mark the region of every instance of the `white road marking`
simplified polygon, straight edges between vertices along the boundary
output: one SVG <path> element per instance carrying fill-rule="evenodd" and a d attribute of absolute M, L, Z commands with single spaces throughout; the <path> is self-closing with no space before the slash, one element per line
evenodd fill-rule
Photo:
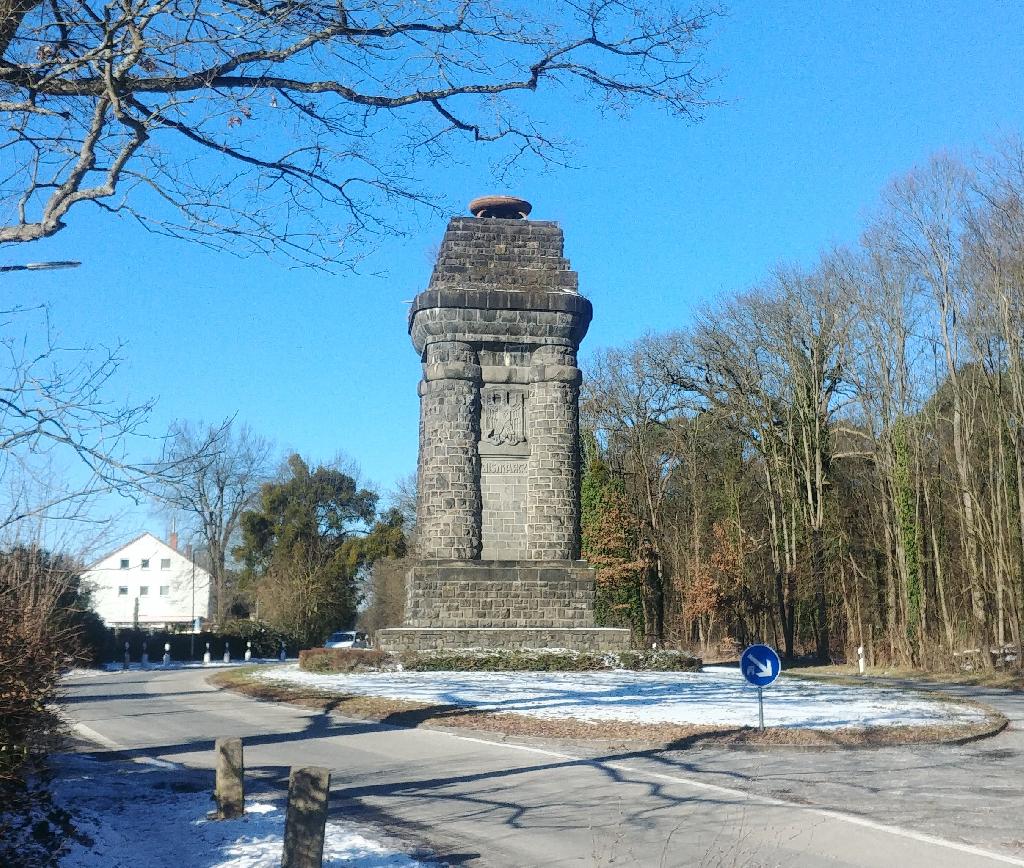
<path fill-rule="evenodd" d="M 128 750 L 127 748 L 80 722 L 74 722 L 71 728 L 85 739 L 108 749 L 116 751 Z M 132 761 L 138 764 L 147 765 L 170 770 L 182 769 L 184 766 L 172 762 L 151 757 L 140 756 L 132 758 Z"/>
<path fill-rule="evenodd" d="M 73 722 L 72 729 L 87 740 L 98 744 L 110 750 L 120 751 L 126 748 L 81 722 Z"/>
<path fill-rule="evenodd" d="M 739 798 L 764 805 L 792 810 L 797 809 L 804 813 L 869 829 L 970 855 L 982 857 L 1008 865 L 1024 866 L 1024 859 L 1019 858 L 972 845 L 942 838 L 914 830 L 882 823 L 866 818 L 829 809 L 806 806 L 715 784 L 700 781 L 687 777 L 662 773 L 613 762 L 603 762 L 573 755 L 510 742 L 501 742 L 446 732 L 441 734 L 463 741 L 511 749 L 562 760 L 567 760 L 682 785 L 695 789 Z"/>

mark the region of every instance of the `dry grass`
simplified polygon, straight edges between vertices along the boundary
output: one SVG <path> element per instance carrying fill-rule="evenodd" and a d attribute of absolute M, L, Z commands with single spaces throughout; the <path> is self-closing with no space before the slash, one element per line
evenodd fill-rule
<path fill-rule="evenodd" d="M 951 672 L 924 671 L 915 669 L 892 667 L 868 667 L 865 675 L 861 677 L 855 665 L 818 665 L 786 670 L 784 674 L 793 677 L 823 680 L 854 685 L 862 685 L 877 680 L 906 680 L 938 685 L 961 686 L 976 686 L 1024 692 L 1024 672 L 1015 670 L 1005 671 Z"/>
<path fill-rule="evenodd" d="M 219 672 L 208 679 L 211 684 L 263 700 L 293 703 L 346 717 L 404 727 L 455 728 L 519 737 L 534 737 L 572 741 L 625 743 L 674 749 L 717 746 L 744 748 L 791 747 L 820 748 L 852 748 L 910 744 L 959 744 L 997 734 L 1007 726 L 1006 718 L 984 707 L 986 719 L 977 723 L 940 726 L 856 728 L 821 730 L 781 728 L 723 727 L 700 725 L 639 724 L 628 722 L 542 719 L 524 715 L 487 712 L 459 706 L 428 704 L 354 694 L 338 694 L 297 685 L 278 684 L 251 677 L 254 669 Z"/>

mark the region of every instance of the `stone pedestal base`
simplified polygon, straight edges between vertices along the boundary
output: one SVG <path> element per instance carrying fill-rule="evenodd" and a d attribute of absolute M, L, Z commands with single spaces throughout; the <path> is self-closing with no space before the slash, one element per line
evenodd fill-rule
<path fill-rule="evenodd" d="M 386 651 L 411 651 L 450 648 L 534 649 L 557 648 L 584 651 L 617 651 L 629 649 L 629 630 L 595 627 L 593 614 L 595 587 L 594 571 L 585 561 L 454 561 L 432 560 L 419 562 L 408 574 L 406 618 L 403 627 L 378 630 L 375 639 L 377 646 Z"/>
<path fill-rule="evenodd" d="M 375 636 L 375 644 L 382 650 L 394 653 L 448 649 L 477 648 L 511 650 L 566 649 L 575 651 L 612 652 L 629 650 L 630 644 L 630 631 L 624 629 L 602 628 L 424 628 L 406 627 L 378 630 Z"/>
<path fill-rule="evenodd" d="M 405 627 L 436 628 L 594 628 L 593 612 L 595 588 L 594 570 L 584 561 L 501 561 L 497 560 L 457 561 L 434 560 L 420 562 L 408 572 Z"/>

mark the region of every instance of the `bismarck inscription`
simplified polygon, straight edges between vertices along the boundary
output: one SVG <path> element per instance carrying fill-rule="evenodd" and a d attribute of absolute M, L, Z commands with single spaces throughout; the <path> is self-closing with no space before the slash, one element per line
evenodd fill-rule
<path fill-rule="evenodd" d="M 485 459 L 482 463 L 481 468 L 482 473 L 486 474 L 503 475 L 527 475 L 528 469 L 528 462 L 525 460 L 518 460 L 498 461 Z"/>
<path fill-rule="evenodd" d="M 526 442 L 525 427 L 525 395 L 522 391 L 496 388 L 484 388 L 481 397 L 481 434 L 484 442 L 496 446 L 516 446 Z"/>

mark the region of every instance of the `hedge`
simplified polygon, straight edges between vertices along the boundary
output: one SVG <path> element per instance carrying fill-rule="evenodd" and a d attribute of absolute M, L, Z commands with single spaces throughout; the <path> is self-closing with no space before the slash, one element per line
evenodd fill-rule
<path fill-rule="evenodd" d="M 94 663 L 119 662 L 123 659 L 125 642 L 128 642 L 131 659 L 136 662 L 140 660 L 144 641 L 151 662 L 158 662 L 163 656 L 165 642 L 171 645 L 170 653 L 173 661 L 197 661 L 202 659 L 208 642 L 212 656 L 217 660 L 224 655 L 225 646 L 229 647 L 233 659 L 241 658 L 245 653 L 247 641 L 251 641 L 253 656 L 259 658 L 277 658 L 283 639 L 288 656 L 295 656 L 299 649 L 299 645 L 282 634 L 258 622 L 246 620 L 228 621 L 217 632 L 205 631 L 195 634 L 133 628 L 106 628 L 97 641 L 93 640 L 91 650 Z"/>
<path fill-rule="evenodd" d="M 400 661 L 405 669 L 412 671 L 602 671 L 618 669 L 637 671 L 700 671 L 702 660 L 685 652 L 673 651 L 632 651 L 615 653 L 581 652 L 552 649 L 530 650 L 491 650 L 452 649 L 400 655 Z"/>
<path fill-rule="evenodd" d="M 319 673 L 338 673 L 365 670 L 398 670 L 427 672 L 444 671 L 560 671 L 564 672 L 625 670 L 640 671 L 700 671 L 702 660 L 686 652 L 676 651 L 632 651 L 615 653 L 581 652 L 553 649 L 524 650 L 478 649 L 449 649 L 419 652 L 408 652 L 395 655 L 377 650 L 316 648 L 300 651 L 299 664 L 303 670 Z"/>

